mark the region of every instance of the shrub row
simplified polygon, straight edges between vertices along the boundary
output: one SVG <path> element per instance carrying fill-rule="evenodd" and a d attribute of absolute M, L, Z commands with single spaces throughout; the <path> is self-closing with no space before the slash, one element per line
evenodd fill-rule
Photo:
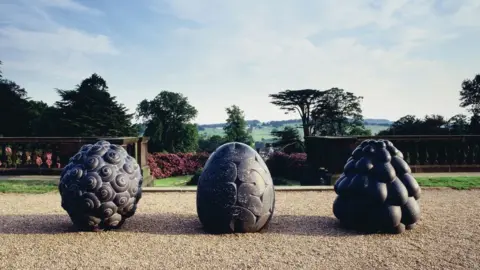
<path fill-rule="evenodd" d="M 175 154 L 171 153 L 156 153 L 152 154 L 149 154 L 147 160 L 152 176 L 158 179 L 161 178 L 165 178 L 174 176 L 187 175 L 191 175 L 203 167 L 209 157 L 209 153 L 179 153 Z"/>
<path fill-rule="evenodd" d="M 290 180 L 299 181 L 299 182 L 307 176 L 307 170 L 308 170 L 306 154 L 304 153 L 297 153 L 287 154 L 283 152 L 275 152 L 267 159 L 266 163 L 273 178 L 284 178 Z"/>
<path fill-rule="evenodd" d="M 148 155 L 148 164 L 150 168 L 152 176 L 156 178 L 164 178 L 183 175 L 192 175 L 197 174 L 197 178 L 209 156 L 209 153 L 179 153 L 175 154 L 169 153 L 156 153 Z M 306 175 L 307 172 L 306 153 L 298 153 L 288 154 L 281 152 L 276 152 L 270 156 L 266 163 L 273 178 L 278 177 L 296 181 L 301 181 Z"/>

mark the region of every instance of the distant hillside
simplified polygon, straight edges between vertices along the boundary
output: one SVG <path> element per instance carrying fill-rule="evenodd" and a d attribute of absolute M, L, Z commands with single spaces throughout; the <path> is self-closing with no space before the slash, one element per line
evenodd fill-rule
<path fill-rule="evenodd" d="M 247 120 L 248 125 L 252 127 L 259 127 L 266 126 L 277 127 L 281 127 L 287 125 L 301 125 L 301 119 L 291 119 L 289 120 L 274 120 L 265 122 L 261 122 L 258 120 Z M 364 120 L 365 125 L 371 126 L 375 125 L 382 126 L 390 126 L 393 122 L 389 120 L 385 119 L 372 119 L 368 118 Z M 198 125 L 199 130 L 202 130 L 206 128 L 222 128 L 226 123 L 216 123 L 214 124 L 208 124 Z"/>

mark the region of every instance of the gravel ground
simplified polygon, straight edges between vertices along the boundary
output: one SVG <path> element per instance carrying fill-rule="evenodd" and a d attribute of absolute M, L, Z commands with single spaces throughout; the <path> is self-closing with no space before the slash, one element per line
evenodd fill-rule
<path fill-rule="evenodd" d="M 37 195 L 0 194 L 0 269 L 231 269 L 480 269 L 480 190 L 463 191 L 447 190 L 427 190 L 421 199 L 422 219 L 414 230 L 398 235 L 360 235 L 340 229 L 331 209 L 335 196 L 334 192 L 277 192 L 276 212 L 267 231 L 261 233 L 237 235 L 208 235 L 203 233 L 196 215 L 195 193 L 166 193 L 146 194 L 140 203 L 138 213 L 127 221 L 121 230 L 96 233 L 83 233 L 75 232 L 68 217 L 61 207 L 58 193 Z"/>

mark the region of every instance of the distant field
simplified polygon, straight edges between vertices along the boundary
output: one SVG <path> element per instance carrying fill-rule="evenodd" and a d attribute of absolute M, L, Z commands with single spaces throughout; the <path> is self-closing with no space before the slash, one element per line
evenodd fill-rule
<path fill-rule="evenodd" d="M 252 133 L 252 135 L 255 141 L 262 141 L 262 139 L 267 140 L 272 139 L 271 132 L 274 128 L 270 126 L 264 126 L 266 127 L 259 128 L 255 128 Z M 199 132 L 200 134 L 204 134 L 208 136 L 219 135 L 223 137 L 224 133 L 222 128 L 205 128 L 205 130 Z M 387 128 L 387 126 L 371 125 L 367 125 L 366 127 L 372 131 L 372 134 L 375 134 Z M 300 127 L 299 130 L 300 134 L 303 138 L 303 131 Z M 282 130 L 283 130 L 284 126 L 281 127 L 277 129 Z"/>

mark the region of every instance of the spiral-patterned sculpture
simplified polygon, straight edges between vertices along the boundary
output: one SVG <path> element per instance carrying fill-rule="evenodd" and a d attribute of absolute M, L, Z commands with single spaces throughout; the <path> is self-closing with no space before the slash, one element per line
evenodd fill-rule
<path fill-rule="evenodd" d="M 241 233 L 262 231 L 269 222 L 274 212 L 275 194 L 273 183 L 270 173 L 265 163 L 258 153 L 249 146 L 238 141 L 221 145 L 209 158 L 199 179 L 197 191 L 197 213 L 205 231 L 211 233 L 229 233 L 236 232 Z"/>
<path fill-rule="evenodd" d="M 346 164 L 343 173 L 334 185 L 335 190 L 338 195 L 333 205 L 333 213 L 340 221 L 345 226 L 359 231 L 373 233 L 379 232 L 394 233 L 401 233 L 408 229 L 412 229 L 420 217 L 420 209 L 417 201 L 421 195 L 421 190 L 416 180 L 411 174 L 411 170 L 408 164 L 403 160 L 403 155 L 390 141 L 378 140 L 365 140 L 353 152 Z"/>
<path fill-rule="evenodd" d="M 137 161 L 126 152 L 123 147 L 104 141 L 82 146 L 79 152 L 72 157 L 62 172 L 59 185 L 62 208 L 67 212 L 75 226 L 80 230 L 91 231 L 98 231 L 119 228 L 127 218 L 133 216 L 142 195 L 141 189 L 143 178 Z"/>

